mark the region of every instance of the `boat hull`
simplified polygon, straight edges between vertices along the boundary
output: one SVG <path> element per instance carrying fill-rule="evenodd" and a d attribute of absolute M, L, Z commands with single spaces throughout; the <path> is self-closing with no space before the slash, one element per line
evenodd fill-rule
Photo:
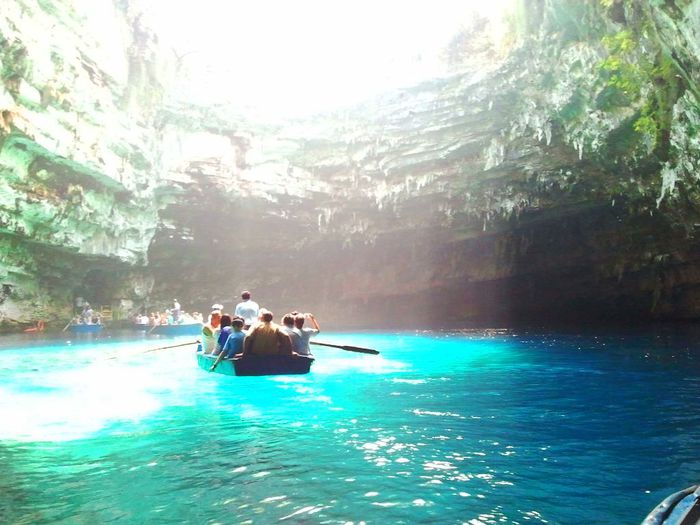
<path fill-rule="evenodd" d="M 169 336 L 192 335 L 197 335 L 201 334 L 203 324 L 197 323 L 192 323 L 190 324 L 158 325 L 152 328 L 148 333 Z"/>
<path fill-rule="evenodd" d="M 248 376 L 277 375 L 292 375 L 307 374 L 314 360 L 313 356 L 281 355 L 259 356 L 251 355 L 248 356 L 230 359 L 224 359 L 217 365 L 215 372 L 227 375 Z M 217 356 L 206 355 L 201 353 L 197 353 L 197 359 L 199 367 L 208 371 L 215 361 Z"/>
<path fill-rule="evenodd" d="M 104 325 L 98 324 L 75 324 L 69 326 L 69 330 L 74 333 L 96 333 L 101 331 L 104 329 Z"/>

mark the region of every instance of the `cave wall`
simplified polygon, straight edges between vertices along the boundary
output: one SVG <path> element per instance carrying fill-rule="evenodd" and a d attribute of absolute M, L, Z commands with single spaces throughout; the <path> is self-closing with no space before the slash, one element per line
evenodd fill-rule
<path fill-rule="evenodd" d="M 274 130 L 275 139 L 252 133 L 242 172 L 212 185 L 226 193 L 231 204 L 217 206 L 217 233 L 209 234 L 210 214 L 192 215 L 180 224 L 199 225 L 201 231 L 169 253 L 166 240 L 157 236 L 150 255 L 154 263 L 191 249 L 202 257 L 197 264 L 181 263 L 163 265 L 155 293 L 184 295 L 189 274 L 198 274 L 196 303 L 202 307 L 213 297 L 232 306 L 241 288 L 255 289 L 261 301 L 280 311 L 295 308 L 320 310 L 333 324 L 382 325 L 414 325 L 416 316 L 429 325 L 601 320 L 697 319 L 700 309 L 696 266 L 698 77 L 698 2 L 609 2 L 523 2 L 512 51 L 502 62 L 428 82 L 334 114 Z M 188 199 L 188 209 L 206 206 L 211 194 Z M 201 270 L 210 255 L 216 263 Z M 179 203 L 167 213 L 178 216 Z"/>
<path fill-rule="evenodd" d="M 226 107 L 196 107 L 174 97 L 172 55 L 148 27 L 135 2 L 93 3 L 22 0 L 4 8 L 0 17 L 3 127 L 0 131 L 0 322 L 13 323 L 66 314 L 75 295 L 136 308 L 163 309 L 176 297 L 186 309 L 205 311 L 215 301 L 232 309 L 242 289 L 252 289 L 255 298 L 278 313 L 293 309 L 315 312 L 331 326 L 424 326 L 591 320 L 697 319 L 700 314 L 698 219 L 698 84 L 700 1 L 654 3 L 613 0 L 580 3 L 518 0 L 506 53 L 466 61 L 463 69 L 346 109 L 298 121 L 257 122 Z M 58 36 L 48 42 L 43 32 L 50 25 Z"/>

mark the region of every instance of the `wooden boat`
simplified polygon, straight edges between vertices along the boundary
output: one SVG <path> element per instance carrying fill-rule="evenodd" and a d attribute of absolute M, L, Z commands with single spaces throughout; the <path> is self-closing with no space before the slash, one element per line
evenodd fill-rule
<path fill-rule="evenodd" d="M 168 336 L 195 335 L 201 334 L 203 324 L 199 323 L 190 323 L 188 324 L 169 324 L 157 325 L 151 328 L 147 333 L 152 334 L 156 334 Z"/>
<path fill-rule="evenodd" d="M 96 333 L 101 331 L 104 329 L 104 325 L 100 324 L 72 324 L 69 326 L 69 330 L 74 333 Z"/>
<path fill-rule="evenodd" d="M 215 371 L 226 375 L 249 376 L 272 375 L 307 374 L 314 360 L 314 356 L 288 355 L 271 355 L 265 356 L 250 355 L 227 359 L 223 359 L 217 366 Z M 197 359 L 199 367 L 208 371 L 216 360 L 216 356 L 205 354 L 198 352 Z"/>
<path fill-rule="evenodd" d="M 646 518 L 641 525 L 695 525 L 700 523 L 700 485 L 695 485 L 670 495 L 661 502 L 657 506 Z"/>

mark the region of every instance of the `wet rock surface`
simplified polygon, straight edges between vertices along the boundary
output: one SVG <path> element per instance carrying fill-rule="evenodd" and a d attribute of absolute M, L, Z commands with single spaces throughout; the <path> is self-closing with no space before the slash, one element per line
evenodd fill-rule
<path fill-rule="evenodd" d="M 215 301 L 232 308 L 241 289 L 253 289 L 256 299 L 278 312 L 296 309 L 315 312 L 335 326 L 537 323 L 588 320 L 696 319 L 700 313 L 700 246 L 696 240 L 699 100 L 697 94 L 699 2 L 668 3 L 660 7 L 601 2 L 574 8 L 567 2 L 539 3 L 514 33 L 512 50 L 502 61 L 477 70 L 469 69 L 386 95 L 356 107 L 299 121 L 257 122 L 223 107 L 195 107 L 169 97 L 172 67 L 141 19 L 127 8 L 114 6 L 111 38 L 103 39 L 120 58 L 107 61 L 81 39 L 65 39 L 65 49 L 49 52 L 37 27 L 50 22 L 69 33 L 74 19 L 63 14 L 61 2 L 38 4 L 20 1 L 2 19 L 4 87 L 0 100 L 15 117 L 2 134 L 0 212 L 2 254 L 0 312 L 6 324 L 67 315 L 76 296 L 129 309 L 165 307 L 175 296 L 190 309 L 203 310 Z"/>

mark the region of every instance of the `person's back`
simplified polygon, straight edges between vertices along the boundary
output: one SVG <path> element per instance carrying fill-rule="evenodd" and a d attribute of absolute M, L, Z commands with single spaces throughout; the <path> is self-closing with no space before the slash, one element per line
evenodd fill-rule
<path fill-rule="evenodd" d="M 294 325 L 294 316 L 290 314 L 287 314 L 282 318 L 283 326 L 279 329 L 284 333 L 290 338 L 292 344 L 292 348 L 295 353 L 300 353 L 299 351 L 302 347 L 301 332 L 296 329 Z"/>
<path fill-rule="evenodd" d="M 313 314 L 308 313 L 306 314 L 301 314 L 296 316 L 294 320 L 295 328 L 299 331 L 300 337 L 300 345 L 299 350 L 295 350 L 302 355 L 310 355 L 311 353 L 309 345 L 310 341 L 310 338 L 320 332 L 320 327 Z M 307 317 L 310 320 L 314 326 L 314 328 L 304 328 L 304 322 Z"/>
<path fill-rule="evenodd" d="M 218 355 L 222 350 L 228 338 L 232 331 L 232 317 L 228 314 L 223 314 L 220 319 L 219 332 L 217 338 L 217 342 L 215 350 L 213 351 L 213 355 Z"/>
<path fill-rule="evenodd" d="M 281 331 L 279 326 L 272 322 L 273 316 L 272 312 L 266 311 L 261 312 L 261 322 L 254 327 L 245 339 L 244 344 L 244 354 L 266 355 L 292 354 L 292 344 L 290 338 L 286 334 Z"/>
<path fill-rule="evenodd" d="M 221 353 L 227 358 L 233 357 L 234 355 L 242 353 L 245 334 L 242 330 L 244 324 L 242 320 L 237 318 L 232 321 L 232 330 L 225 343 L 223 346 Z"/>
<path fill-rule="evenodd" d="M 257 320 L 260 309 L 258 304 L 256 302 L 252 301 L 250 292 L 244 291 L 241 295 L 242 301 L 236 305 L 234 315 L 244 318 L 245 326 L 246 328 L 252 326 Z"/>

